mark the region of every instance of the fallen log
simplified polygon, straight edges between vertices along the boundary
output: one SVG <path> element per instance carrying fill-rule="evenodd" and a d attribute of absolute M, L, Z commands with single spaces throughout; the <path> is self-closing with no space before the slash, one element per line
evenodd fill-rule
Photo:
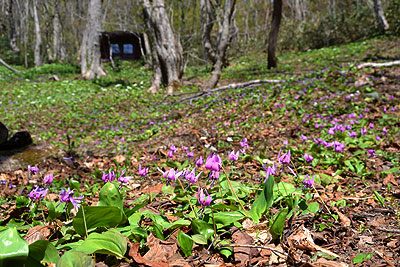
<path fill-rule="evenodd" d="M 388 67 L 398 65 L 400 65 L 400 60 L 395 61 L 382 63 L 376 63 L 370 62 L 361 64 L 356 68 L 361 69 L 367 67 Z"/>
<path fill-rule="evenodd" d="M 179 103 L 180 102 L 198 99 L 198 98 L 202 97 L 218 92 L 231 89 L 239 89 L 248 87 L 252 86 L 252 87 L 263 84 L 270 83 L 282 83 L 287 81 L 285 80 L 254 80 L 246 82 L 235 84 L 231 84 L 224 86 L 216 88 L 210 89 L 191 92 L 174 95 L 172 96 L 176 96 L 190 94 L 195 94 L 193 95 L 179 100 Z"/>
<path fill-rule="evenodd" d="M 3 60 L 0 58 L 0 64 L 4 65 L 5 67 L 14 72 L 19 73 L 20 71 L 14 68 L 9 65 Z"/>

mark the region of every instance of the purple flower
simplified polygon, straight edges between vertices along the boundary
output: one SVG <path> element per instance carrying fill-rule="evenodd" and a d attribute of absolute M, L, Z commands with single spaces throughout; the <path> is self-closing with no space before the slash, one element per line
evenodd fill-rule
<path fill-rule="evenodd" d="M 4 186 L 5 184 L 6 186 L 6 180 L 0 180 L 0 185 Z"/>
<path fill-rule="evenodd" d="M 305 155 L 304 153 L 304 159 L 308 162 L 309 162 L 313 161 L 313 156 L 306 153 Z"/>
<path fill-rule="evenodd" d="M 189 158 L 194 157 L 194 155 L 193 151 L 191 151 L 187 153 L 187 155 Z"/>
<path fill-rule="evenodd" d="M 222 161 L 219 155 L 212 153 L 208 156 L 208 157 L 205 164 L 205 168 L 211 171 L 214 171 L 218 172 L 221 167 L 222 163 Z"/>
<path fill-rule="evenodd" d="M 369 126 L 372 130 L 374 128 L 374 124 L 373 123 L 369 123 Z"/>
<path fill-rule="evenodd" d="M 385 136 L 386 134 L 387 136 L 388 132 L 386 128 L 385 126 L 382 131 Z"/>
<path fill-rule="evenodd" d="M 71 202 L 76 209 L 78 209 L 80 205 L 78 205 L 82 202 L 81 199 L 83 199 L 83 196 L 77 197 L 74 196 L 74 192 L 68 188 L 67 190 L 63 189 L 61 190 L 60 195 L 60 202 L 57 206 L 62 203 L 64 203 Z"/>
<path fill-rule="evenodd" d="M 182 150 L 185 151 L 189 150 L 188 149 L 188 147 L 182 146 Z"/>
<path fill-rule="evenodd" d="M 362 128 L 361 129 L 361 134 L 364 135 L 366 134 L 368 130 L 366 130 L 368 129 L 364 127 Z"/>
<path fill-rule="evenodd" d="M 125 169 L 121 172 L 119 179 L 118 177 L 118 181 L 121 183 L 126 183 L 133 177 L 131 176 L 123 176 L 125 173 L 126 172 Z"/>
<path fill-rule="evenodd" d="M 41 188 L 36 185 L 34 189 L 29 193 L 29 197 L 33 200 L 38 199 L 43 199 L 47 193 L 48 191 L 48 189 Z"/>
<path fill-rule="evenodd" d="M 247 141 L 248 141 L 247 138 L 243 138 L 243 139 L 240 143 L 241 148 L 246 149 L 250 148 L 249 147 Z"/>
<path fill-rule="evenodd" d="M 38 167 L 34 166 L 32 166 L 28 165 L 28 171 L 29 171 L 34 175 L 39 171 Z"/>
<path fill-rule="evenodd" d="M 302 142 L 303 142 L 307 141 L 307 137 L 303 135 L 301 137 Z"/>
<path fill-rule="evenodd" d="M 204 163 L 203 158 L 201 155 L 196 161 L 195 165 L 200 168 L 203 164 Z"/>
<path fill-rule="evenodd" d="M 178 150 L 176 148 L 175 145 L 171 145 L 170 147 L 170 151 L 175 152 Z"/>
<path fill-rule="evenodd" d="M 142 170 L 141 165 L 140 163 L 139 165 L 139 175 L 143 177 L 145 177 L 147 175 L 149 168 L 143 168 Z"/>
<path fill-rule="evenodd" d="M 192 168 L 194 169 L 190 172 L 189 173 L 189 168 L 185 173 L 185 178 L 189 183 L 190 184 L 195 184 L 198 180 L 202 172 L 200 172 L 196 177 L 195 172 L 195 168 Z"/>
<path fill-rule="evenodd" d="M 289 164 L 290 162 L 291 157 L 290 150 L 287 150 L 289 151 L 285 153 L 281 156 L 280 157 L 281 150 L 278 155 L 278 159 L 277 159 L 280 164 Z"/>
<path fill-rule="evenodd" d="M 370 158 L 374 156 L 375 154 L 375 150 L 371 149 L 368 149 L 367 152 L 371 155 L 367 158 Z"/>
<path fill-rule="evenodd" d="M 215 181 L 217 181 L 219 178 L 219 171 L 210 171 L 209 176 L 210 181 L 211 179 L 211 184 L 213 185 Z"/>
<path fill-rule="evenodd" d="M 54 177 L 52 173 L 47 175 L 46 175 L 43 180 L 44 183 L 48 185 L 50 185 L 53 181 L 53 179 Z"/>
<path fill-rule="evenodd" d="M 199 204 L 203 206 L 204 207 L 209 206 L 211 204 L 212 198 L 208 193 L 206 189 L 203 191 L 203 189 L 199 187 L 198 190 L 197 201 L 198 199 Z M 205 191 L 205 193 L 203 192 Z"/>
<path fill-rule="evenodd" d="M 230 152 L 228 156 L 229 160 L 234 161 L 238 160 L 239 156 L 239 151 L 236 152 L 236 154 L 234 150 Z"/>
<path fill-rule="evenodd" d="M 348 134 L 350 138 L 352 138 L 357 137 L 357 133 L 353 131 L 351 132 L 348 133 Z"/>
<path fill-rule="evenodd" d="M 304 188 L 312 188 L 314 183 L 314 175 L 311 179 L 309 176 L 309 174 L 308 174 L 304 177 L 303 182 Z"/>
<path fill-rule="evenodd" d="M 337 152 L 341 152 L 339 153 L 343 152 L 344 147 L 345 149 L 345 144 L 343 143 L 337 142 L 339 141 L 335 141 L 334 144 L 334 150 Z"/>
<path fill-rule="evenodd" d="M 334 135 L 335 134 L 335 130 L 336 128 L 335 127 L 331 127 L 330 129 L 329 127 L 328 134 L 330 135 Z"/>
<path fill-rule="evenodd" d="M 174 157 L 173 150 L 169 150 L 167 156 L 171 158 L 173 158 Z"/>
<path fill-rule="evenodd" d="M 288 140 L 284 140 L 283 143 L 284 146 L 287 146 L 288 144 Z"/>
<path fill-rule="evenodd" d="M 159 169 L 159 171 L 163 173 L 163 177 L 167 179 L 168 180 L 167 183 L 171 182 L 169 181 L 174 181 L 184 172 L 177 172 L 172 168 L 170 169 L 169 170 L 164 172 Z"/>
<path fill-rule="evenodd" d="M 377 135 L 376 138 L 377 141 L 380 141 L 381 139 L 381 137 Z"/>
<path fill-rule="evenodd" d="M 275 164 L 271 167 L 272 166 L 268 166 L 268 168 L 265 168 L 265 165 L 263 165 L 264 170 L 266 170 L 266 177 L 264 181 L 264 183 L 266 182 L 270 175 L 276 175 L 276 166 Z"/>
<path fill-rule="evenodd" d="M 102 179 L 104 182 L 112 182 L 114 181 L 116 177 L 114 171 L 110 171 L 107 175 L 103 170 L 103 174 Z"/>

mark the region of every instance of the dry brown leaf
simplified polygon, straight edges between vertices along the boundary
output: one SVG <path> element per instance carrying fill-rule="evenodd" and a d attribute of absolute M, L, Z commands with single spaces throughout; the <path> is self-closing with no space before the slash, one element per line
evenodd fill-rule
<path fill-rule="evenodd" d="M 340 262 L 331 261 L 324 258 L 319 258 L 316 262 L 310 263 L 306 263 L 301 266 L 302 267 L 348 267 L 348 265 L 346 263 Z"/>
<path fill-rule="evenodd" d="M 311 236 L 311 235 L 310 231 L 303 226 L 300 228 L 290 236 L 288 237 L 287 241 L 291 249 L 297 248 L 298 249 L 313 251 L 320 251 L 334 257 L 340 258 L 338 257 L 340 256 L 330 251 L 315 244 Z"/>
<path fill-rule="evenodd" d="M 253 238 L 257 244 L 263 244 L 261 245 L 268 244 L 272 239 L 272 237 L 269 231 L 268 222 L 268 221 L 262 222 L 264 223 L 254 224 L 253 220 L 247 219 L 242 223 L 244 230 L 245 228 L 245 232 Z"/>
<path fill-rule="evenodd" d="M 392 173 L 388 173 L 386 177 L 385 177 L 383 181 L 383 185 L 387 186 L 387 185 L 391 183 L 392 184 L 398 186 L 398 184 Z"/>
<path fill-rule="evenodd" d="M 234 255 L 235 261 L 239 262 L 243 265 L 244 265 L 248 264 L 250 257 L 250 256 L 255 257 L 259 255 L 259 253 L 258 249 L 254 248 L 240 247 L 234 247 Z M 233 244 L 242 245 L 253 245 L 254 241 L 252 237 L 246 233 L 241 231 L 236 231 L 232 236 L 232 238 Z"/>
<path fill-rule="evenodd" d="M 144 257 L 140 255 L 139 251 L 140 245 L 139 243 L 133 243 L 135 244 L 131 244 L 131 247 L 129 251 L 129 256 L 131 256 L 134 260 L 136 263 L 151 267 L 169 267 L 169 265 L 167 262 L 163 261 L 153 261 L 145 259 Z"/>
<path fill-rule="evenodd" d="M 351 220 L 349 218 L 339 211 L 337 207 L 332 207 L 332 209 L 336 212 L 338 216 L 342 226 L 345 227 L 350 227 L 351 223 Z"/>
<path fill-rule="evenodd" d="M 29 229 L 27 233 L 24 237 L 28 244 L 31 244 L 37 241 L 38 240 L 46 240 L 51 234 L 51 230 L 55 227 L 53 226 L 43 226 L 39 225 Z"/>
<path fill-rule="evenodd" d="M 126 157 L 122 155 L 118 155 L 116 156 L 112 159 L 116 160 L 117 163 L 122 164 L 125 162 L 126 158 Z"/>
<path fill-rule="evenodd" d="M 144 259 L 154 261 L 163 261 L 168 262 L 170 258 L 176 254 L 178 249 L 177 245 L 175 243 L 171 242 L 162 241 L 158 239 L 151 234 L 150 235 L 147 240 L 147 244 L 150 248 L 150 249 L 143 257 Z"/>
<path fill-rule="evenodd" d="M 390 248 L 394 248 L 392 249 L 397 248 L 397 240 L 395 239 L 387 243 L 387 246 Z"/>
<path fill-rule="evenodd" d="M 157 193 L 155 194 L 161 193 L 162 189 L 162 188 L 164 184 L 158 184 L 152 187 L 149 187 L 142 190 L 140 191 L 143 193 Z"/>

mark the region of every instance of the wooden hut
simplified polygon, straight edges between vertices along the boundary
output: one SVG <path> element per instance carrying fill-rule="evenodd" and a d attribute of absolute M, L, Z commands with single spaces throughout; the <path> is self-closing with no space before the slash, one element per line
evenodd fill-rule
<path fill-rule="evenodd" d="M 101 55 L 101 61 L 106 62 L 111 61 L 111 59 L 119 58 L 121 60 L 140 60 L 146 54 L 143 36 L 143 33 L 120 31 L 115 32 L 102 32 L 101 37 L 100 43 Z"/>

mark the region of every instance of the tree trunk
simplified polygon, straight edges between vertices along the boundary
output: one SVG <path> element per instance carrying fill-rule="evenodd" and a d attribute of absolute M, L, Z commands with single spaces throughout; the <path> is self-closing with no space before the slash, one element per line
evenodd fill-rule
<path fill-rule="evenodd" d="M 37 5 L 37 0 L 33 0 L 33 10 L 34 24 L 35 40 L 34 57 L 34 61 L 35 67 L 42 65 L 41 54 L 41 44 L 42 44 L 40 28 L 39 19 L 37 9 L 38 3 Z"/>
<path fill-rule="evenodd" d="M 224 5 L 222 4 L 218 7 L 209 0 L 201 0 L 200 3 L 202 30 L 202 45 L 207 57 L 213 64 L 211 76 L 207 82 L 205 88 L 206 89 L 214 88 L 220 79 L 222 70 L 226 62 L 226 52 L 228 47 L 231 42 L 232 38 L 236 33 L 234 19 L 236 0 L 225 0 Z M 216 20 L 218 23 L 218 37 L 215 45 L 212 44 L 211 37 L 211 32 Z"/>
<path fill-rule="evenodd" d="M 56 61 L 60 58 L 61 54 L 61 50 L 60 46 L 61 42 L 61 27 L 60 22 L 58 0 L 54 1 L 54 7 L 53 26 L 53 60 Z"/>
<path fill-rule="evenodd" d="M 160 87 L 160 82 L 167 86 L 167 94 L 172 94 L 175 89 L 179 88 L 183 74 L 183 65 L 182 48 L 178 37 L 174 33 L 167 14 L 164 0 L 141 0 L 145 17 L 152 42 L 152 46 L 154 51 L 153 56 L 153 76 L 151 90 L 154 91 Z M 157 79 L 159 71 L 161 71 L 162 80 Z"/>
<path fill-rule="evenodd" d="M 15 52 L 19 52 L 20 50 L 17 45 L 17 40 L 16 36 L 15 23 L 13 11 L 14 0 L 9 0 L 7 9 L 6 14 L 8 17 L 8 30 L 9 42 L 11 49 Z"/>
<path fill-rule="evenodd" d="M 90 0 L 88 7 L 88 11 L 87 20 L 85 31 L 82 39 L 81 50 L 81 74 L 84 79 L 90 80 L 101 77 L 106 75 L 105 71 L 102 68 L 100 60 L 101 60 L 100 47 L 100 37 L 102 29 L 102 0 Z"/>
<path fill-rule="evenodd" d="M 273 11 L 272 18 L 271 29 L 269 37 L 268 54 L 268 69 L 272 68 L 277 67 L 277 58 L 275 53 L 276 51 L 279 28 L 281 20 L 282 14 L 282 0 L 274 0 L 273 3 Z"/>
<path fill-rule="evenodd" d="M 389 25 L 385 17 L 382 5 L 380 0 L 374 0 L 374 7 L 375 13 L 379 27 L 381 33 L 385 33 L 385 31 L 389 29 Z"/>

